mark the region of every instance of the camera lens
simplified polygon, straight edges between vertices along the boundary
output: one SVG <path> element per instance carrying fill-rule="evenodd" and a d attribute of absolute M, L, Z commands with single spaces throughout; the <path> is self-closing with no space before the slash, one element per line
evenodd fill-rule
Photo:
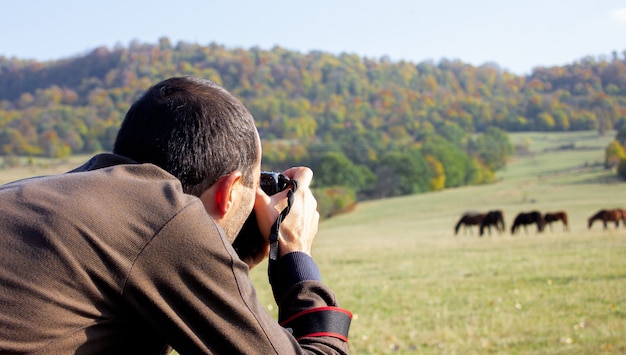
<path fill-rule="evenodd" d="M 271 195 L 275 194 L 284 190 L 292 186 L 291 180 L 286 176 L 280 173 L 274 172 L 262 172 L 260 179 L 260 185 L 262 189 L 266 194 Z"/>

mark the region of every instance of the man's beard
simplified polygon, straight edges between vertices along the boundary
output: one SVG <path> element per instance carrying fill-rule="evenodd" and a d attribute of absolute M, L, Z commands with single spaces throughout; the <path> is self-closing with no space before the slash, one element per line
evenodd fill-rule
<path fill-rule="evenodd" d="M 234 213 L 231 219 L 226 224 L 222 226 L 230 243 L 232 243 L 242 229 L 244 223 L 252 211 L 253 210 L 247 210 L 247 208 L 250 204 L 250 198 L 255 199 L 255 194 L 254 193 L 244 196 L 245 201 L 241 201 L 241 203 L 237 206 L 239 207 Z"/>

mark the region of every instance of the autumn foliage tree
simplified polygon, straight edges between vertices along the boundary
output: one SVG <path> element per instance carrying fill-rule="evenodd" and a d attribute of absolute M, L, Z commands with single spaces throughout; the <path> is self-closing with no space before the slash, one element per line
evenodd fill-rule
<path fill-rule="evenodd" d="M 493 182 L 495 171 L 504 167 L 511 151 L 506 132 L 596 130 L 602 133 L 621 127 L 626 119 L 626 58 L 585 58 L 561 67 L 538 67 L 529 76 L 518 76 L 490 64 L 476 67 L 457 60 L 426 61 L 417 63 L 360 57 L 349 53 L 334 55 L 318 51 L 299 53 L 276 46 L 268 50 L 257 48 L 228 48 L 215 43 L 206 45 L 184 42 L 173 43 L 165 36 L 155 44 L 132 42 L 126 47 L 99 47 L 82 56 L 41 63 L 0 56 L 0 154 L 57 157 L 111 149 L 117 130 L 130 104 L 151 85 L 167 77 L 189 75 L 210 79 L 223 86 L 243 101 L 255 118 L 263 142 L 264 168 L 277 169 L 295 164 L 308 164 L 316 167 L 316 188 L 351 188 L 358 199 L 394 196 L 466 185 Z"/>

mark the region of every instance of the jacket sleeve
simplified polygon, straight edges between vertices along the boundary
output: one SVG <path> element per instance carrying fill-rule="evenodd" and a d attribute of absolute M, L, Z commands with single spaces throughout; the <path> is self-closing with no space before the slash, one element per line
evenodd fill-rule
<path fill-rule="evenodd" d="M 310 337 L 334 337 L 347 342 L 352 313 L 338 307 L 335 296 L 321 281 L 320 272 L 312 258 L 304 253 L 294 252 L 286 255 L 276 261 L 269 260 L 269 271 L 270 281 L 276 302 L 279 306 L 279 322 L 291 332 L 298 340 Z"/>
<path fill-rule="evenodd" d="M 259 304 L 254 288 L 249 278 L 247 265 L 241 261 L 219 227 L 205 213 L 201 203 L 197 202 L 189 205 L 161 229 L 144 248 L 133 264 L 123 289 L 123 296 L 133 314 L 180 353 L 301 354 L 309 353 L 344 354 L 348 352 L 346 340 L 333 335 L 310 334 L 298 340 L 292 334 L 294 328 L 283 327 Z M 307 279 L 287 284 L 279 306 L 282 317 L 290 317 L 311 309 L 337 306 L 331 291 L 318 280 L 312 280 Z"/>

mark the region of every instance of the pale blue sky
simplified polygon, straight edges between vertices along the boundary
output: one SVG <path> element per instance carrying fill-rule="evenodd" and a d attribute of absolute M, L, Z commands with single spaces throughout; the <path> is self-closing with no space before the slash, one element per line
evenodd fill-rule
<path fill-rule="evenodd" d="M 160 37 L 167 36 L 174 44 L 180 40 L 204 45 L 214 42 L 230 48 L 240 47 L 246 49 L 255 46 L 270 50 L 274 45 L 304 53 L 315 49 L 335 54 L 346 52 L 377 59 L 385 55 L 394 60 L 406 60 L 417 63 L 426 60 L 457 59 L 475 66 L 492 62 L 517 74 L 527 74 L 536 66 L 564 65 L 588 56 L 610 55 L 614 50 L 620 54 L 626 50 L 626 0 L 412 0 L 326 0 L 306 1 L 284 0 L 171 0 L 131 1 L 112 0 L 102 1 L 78 0 L 55 1 L 41 0 L 1 1 L 0 42 L 0 56 L 42 60 L 58 59 L 81 54 L 100 46 L 128 45 L 132 40 L 156 44 Z"/>

